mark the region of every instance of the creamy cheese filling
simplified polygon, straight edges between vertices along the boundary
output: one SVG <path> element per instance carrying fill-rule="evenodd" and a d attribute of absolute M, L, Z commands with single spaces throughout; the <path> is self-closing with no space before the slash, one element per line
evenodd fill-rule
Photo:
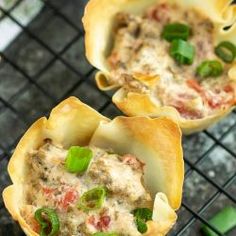
<path fill-rule="evenodd" d="M 131 155 L 120 156 L 92 146 L 88 147 L 93 151 L 93 157 L 89 167 L 85 174 L 78 175 L 67 172 L 65 168 L 65 161 L 68 151 L 64 149 L 59 145 L 56 145 L 49 141 L 38 149 L 29 154 L 28 159 L 28 175 L 26 175 L 31 177 L 26 179 L 25 196 L 26 194 L 25 205 L 21 212 L 27 223 L 37 232 L 39 232 L 39 226 L 34 217 L 34 212 L 38 209 L 45 206 L 55 209 L 60 221 L 60 231 L 59 235 L 67 236 L 91 235 L 97 232 L 115 232 L 121 236 L 138 236 L 142 234 L 138 232 L 132 212 L 135 208 L 145 207 L 149 207 L 153 204 L 149 193 L 144 187 L 142 182 L 143 176 L 143 164 Z M 83 193 L 98 186 L 106 186 L 108 194 L 103 205 L 100 209 L 96 210 L 85 211 L 78 209 L 78 202 Z"/>
<path fill-rule="evenodd" d="M 146 12 L 144 16 L 137 16 L 123 12 L 117 15 L 117 25 L 113 49 L 108 59 L 108 63 L 112 70 L 111 75 L 112 83 L 118 84 L 129 90 L 150 94 L 162 105 L 169 105 L 175 107 L 180 113 L 183 118 L 190 119 L 196 119 L 205 117 L 211 115 L 220 110 L 223 110 L 231 106 L 235 103 L 235 85 L 229 78 L 228 73 L 230 66 L 221 61 L 224 67 L 224 73 L 220 77 L 214 78 L 200 79 L 196 74 L 196 69 L 199 64 L 206 60 L 219 60 L 214 53 L 214 26 L 210 19 L 200 13 L 196 9 L 187 10 L 175 4 L 162 3 L 153 7 Z M 195 48 L 196 54 L 192 65 L 187 65 L 179 66 L 169 54 L 170 48 L 170 43 L 163 39 L 161 35 L 164 25 L 175 22 L 186 24 L 190 26 L 192 32 L 189 41 Z M 149 77 L 158 77 L 154 86 L 147 86 L 141 79 L 137 79 L 139 75 Z"/>

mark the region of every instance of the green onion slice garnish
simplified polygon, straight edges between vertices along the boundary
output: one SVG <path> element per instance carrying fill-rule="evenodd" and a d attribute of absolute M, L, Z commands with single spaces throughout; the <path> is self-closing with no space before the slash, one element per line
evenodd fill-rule
<path fill-rule="evenodd" d="M 138 208 L 136 209 L 132 212 L 135 218 L 135 222 L 138 230 L 140 233 L 145 233 L 147 231 L 147 227 L 146 222 L 150 220 L 152 220 L 152 211 L 150 209 L 146 208 Z"/>
<path fill-rule="evenodd" d="M 162 34 L 162 38 L 163 38 L 168 41 L 171 42 L 176 39 L 181 39 L 187 41 L 190 35 L 190 27 L 187 25 L 179 23 L 172 23 L 174 24 L 169 24 L 165 25 Z"/>
<path fill-rule="evenodd" d="M 65 166 L 68 172 L 75 173 L 82 173 L 86 171 L 89 165 L 92 158 L 93 154 L 91 149 L 85 147 L 73 146 L 69 149 L 66 159 L 65 164 Z"/>
<path fill-rule="evenodd" d="M 180 65 L 183 64 L 191 65 L 193 62 L 193 61 L 195 54 L 195 48 L 189 43 L 181 39 L 177 39 L 172 41 L 170 50 L 170 54 Z"/>
<path fill-rule="evenodd" d="M 34 217 L 36 220 L 40 225 L 40 236 L 53 236 L 58 234 L 60 228 L 60 224 L 59 219 L 54 209 L 43 207 L 44 208 L 36 209 Z"/>
<path fill-rule="evenodd" d="M 99 232 L 92 234 L 92 236 L 120 236 L 116 233 L 102 232 Z"/>
<path fill-rule="evenodd" d="M 85 211 L 100 209 L 102 206 L 104 202 L 106 195 L 106 189 L 103 187 L 97 187 L 95 188 L 90 190 L 86 192 L 82 195 L 78 204 L 78 208 Z"/>
<path fill-rule="evenodd" d="M 221 63 L 219 61 L 215 60 L 209 60 L 202 62 L 197 68 L 197 75 L 198 75 L 202 78 L 212 77 L 216 77 L 220 76 L 223 72 L 223 67 Z"/>
<path fill-rule="evenodd" d="M 236 56 L 236 46 L 232 43 L 228 41 L 224 41 L 222 42 L 215 48 L 215 52 L 218 57 L 222 59 L 225 63 L 232 63 L 234 60 Z"/>
<path fill-rule="evenodd" d="M 231 206 L 227 206 L 229 207 L 226 207 L 219 212 L 209 220 L 209 223 L 217 229 L 223 235 L 224 235 L 234 228 L 235 226 L 236 228 L 236 208 Z M 217 234 L 207 226 L 205 224 L 202 228 L 202 232 L 207 236 L 216 236 L 219 234 Z"/>

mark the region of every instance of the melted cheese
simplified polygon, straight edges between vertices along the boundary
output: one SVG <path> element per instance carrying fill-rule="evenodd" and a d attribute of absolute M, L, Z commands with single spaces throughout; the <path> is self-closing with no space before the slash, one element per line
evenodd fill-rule
<path fill-rule="evenodd" d="M 142 184 L 143 172 L 142 168 L 137 168 L 124 162 L 120 156 L 116 154 L 111 154 L 103 150 L 96 147 L 89 147 L 93 153 L 93 157 L 90 165 L 86 173 L 82 175 L 71 174 L 67 172 L 64 165 L 67 151 L 59 145 L 55 145 L 48 141 L 45 145 L 29 154 L 28 163 L 28 170 L 31 174 L 31 178 L 26 180 L 26 205 L 22 209 L 22 214 L 27 222 L 36 230 L 37 223 L 33 217 L 35 210 L 44 206 L 50 207 L 56 210 L 59 217 L 61 227 L 59 235 L 67 236 L 90 235 L 99 231 L 115 232 L 121 235 L 134 236 L 140 236 L 135 223 L 134 218 L 131 212 L 138 207 L 150 206 L 152 202 L 150 195 Z M 81 195 L 85 192 L 97 186 L 105 186 L 108 190 L 108 195 L 101 209 L 85 212 L 77 208 L 77 203 Z M 103 226 L 101 222 L 104 216 L 110 220 L 108 226 Z M 134 157 L 135 161 L 140 162 Z"/>
<path fill-rule="evenodd" d="M 108 60 L 112 70 L 112 83 L 118 83 L 128 89 L 133 90 L 134 84 L 130 78 L 128 81 L 123 77 L 128 75 L 136 81 L 135 74 L 141 74 L 149 76 L 159 76 L 160 78 L 156 83 L 156 85 L 144 90 L 140 88 L 145 84 L 140 81 L 136 82 L 136 86 L 136 90 L 142 93 L 148 93 L 155 97 L 162 105 L 168 105 L 173 106 L 179 111 L 183 118 L 190 119 L 202 118 L 212 114 L 218 110 L 228 108 L 235 99 L 234 91 L 225 92 L 224 88 L 228 86 L 231 82 L 228 74 L 228 67 L 222 62 L 224 66 L 224 72 L 222 76 L 217 78 L 209 78 L 202 81 L 196 75 L 196 69 L 199 64 L 206 60 L 219 60 L 214 53 L 214 38 L 213 40 L 214 27 L 211 21 L 194 9 L 190 10 L 185 10 L 184 8 L 174 4 L 161 3 L 148 10 L 144 16 L 136 16 L 125 13 L 119 13 L 116 20 L 120 23 L 121 27 L 116 30 L 114 47 Z M 187 65 L 179 66 L 169 54 L 170 47 L 170 43 L 161 38 L 161 33 L 165 24 L 176 22 L 187 24 L 191 27 L 192 34 L 188 41 L 195 46 L 196 53 L 193 65 Z M 196 80 L 203 92 L 198 91 L 193 87 L 190 86 L 185 82 L 189 80 Z"/>

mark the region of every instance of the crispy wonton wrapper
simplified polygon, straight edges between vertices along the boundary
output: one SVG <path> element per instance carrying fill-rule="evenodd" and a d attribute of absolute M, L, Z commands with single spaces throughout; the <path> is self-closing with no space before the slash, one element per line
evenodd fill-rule
<path fill-rule="evenodd" d="M 26 222 L 21 213 L 21 209 L 26 203 L 24 193 L 24 185 L 25 179 L 30 177 L 26 167 L 27 157 L 29 152 L 40 147 L 43 143 L 44 139 L 49 138 L 54 142 L 59 143 L 66 149 L 73 145 L 95 145 L 102 148 L 111 148 L 117 153 L 121 155 L 127 153 L 133 154 L 145 163 L 145 174 L 144 181 L 145 185 L 151 193 L 154 200 L 153 213 L 153 221 L 148 222 L 148 231 L 145 235 L 165 235 L 175 223 L 177 218 L 175 211 L 179 208 L 181 203 L 183 179 L 184 175 L 183 155 L 181 145 L 181 131 L 175 123 L 166 118 L 156 118 L 154 119 L 142 117 L 118 117 L 111 121 L 97 112 L 74 97 L 70 97 L 62 102 L 53 109 L 48 119 L 44 117 L 36 121 L 27 131 L 19 142 L 9 163 L 8 170 L 13 183 L 3 191 L 3 197 L 6 207 L 14 219 L 18 221 L 26 234 L 32 236 L 38 235 Z"/>
<path fill-rule="evenodd" d="M 217 112 L 213 115 L 200 119 L 193 120 L 182 118 L 179 113 L 174 107 L 168 106 L 161 106 L 155 102 L 151 94 L 144 94 L 129 91 L 121 87 L 117 84 L 110 84 L 109 78 L 110 76 L 110 69 L 107 61 L 107 57 L 110 53 L 113 42 L 113 32 L 115 15 L 119 12 L 126 12 L 138 15 L 142 15 L 148 8 L 160 2 L 165 2 L 176 3 L 188 8 L 195 8 L 211 19 L 214 24 L 215 30 L 214 38 L 216 43 L 226 40 L 236 43 L 236 5 L 230 5 L 234 0 L 148 0 L 90 0 L 86 7 L 83 22 L 86 34 L 85 37 L 86 55 L 91 64 L 100 70 L 96 76 L 96 80 L 98 87 L 102 90 L 119 89 L 113 96 L 113 101 L 119 109 L 129 116 L 138 116 L 136 115 L 155 117 L 163 116 L 171 118 L 179 124 L 184 134 L 189 134 L 206 129 L 209 126 L 217 122 L 231 112 L 235 104 L 228 108 Z M 234 63 L 228 74 L 231 79 L 236 83 L 236 63 Z M 145 76 L 141 77 L 142 82 L 147 85 Z M 224 27 L 233 25 L 228 31 L 224 30 Z"/>

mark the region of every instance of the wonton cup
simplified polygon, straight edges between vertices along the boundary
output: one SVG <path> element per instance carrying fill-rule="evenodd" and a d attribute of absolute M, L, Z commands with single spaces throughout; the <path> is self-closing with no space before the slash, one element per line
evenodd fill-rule
<path fill-rule="evenodd" d="M 112 49 L 114 20 L 117 13 L 122 11 L 138 15 L 142 15 L 147 8 L 159 2 L 165 2 L 176 3 L 191 8 L 195 8 L 210 18 L 213 22 L 216 30 L 214 36 L 216 44 L 224 40 L 230 41 L 234 43 L 236 42 L 236 5 L 230 5 L 234 0 L 147 0 L 90 0 L 85 10 L 85 14 L 83 20 L 85 31 L 86 32 L 85 37 L 86 55 L 91 64 L 100 70 L 96 76 L 96 80 L 98 87 L 102 90 L 108 90 L 118 88 L 118 85 L 109 83 L 110 69 L 107 61 L 107 57 Z M 161 106 L 155 103 L 154 99 L 150 95 L 127 91 L 123 88 L 121 88 L 113 95 L 113 101 L 121 111 L 130 116 L 142 115 L 153 117 L 164 116 L 172 118 L 174 121 L 178 122 L 184 134 L 189 134 L 206 129 L 207 127 L 216 122 L 231 112 L 234 107 L 233 106 L 215 113 L 215 114 L 201 119 L 189 120 L 181 117 L 179 113 L 174 107 L 168 106 Z M 228 74 L 230 79 L 236 81 L 236 63 L 234 63 Z M 234 24 L 229 30 L 225 31 L 224 27 Z M 139 80 L 145 80 L 145 76 Z"/>
<path fill-rule="evenodd" d="M 183 179 L 184 175 L 183 156 L 181 145 L 181 132 L 177 125 L 169 119 L 163 118 L 158 118 L 154 119 L 142 117 L 118 117 L 111 121 L 80 101 L 74 97 L 70 97 L 62 102 L 52 110 L 49 119 L 41 118 L 32 125 L 24 135 L 17 146 L 8 166 L 8 171 L 12 180 L 13 185 L 7 187 L 3 192 L 3 197 L 6 207 L 14 219 L 18 221 L 26 234 L 32 236 L 39 235 L 33 231 L 20 214 L 20 207 L 25 204 L 24 187 L 24 182 L 25 178 L 29 178 L 26 171 L 26 159 L 29 152 L 40 147 L 43 143 L 43 139 L 50 138 L 55 142 L 62 144 L 64 148 L 68 148 L 73 145 L 93 145 L 103 148 L 111 148 L 117 153 L 122 155 L 128 153 L 133 154 L 145 163 L 144 176 L 144 181 L 145 185 L 152 195 L 154 200 L 153 215 L 153 221 L 147 222 L 148 226 L 148 231 L 144 235 L 148 236 L 161 235 L 165 235 L 175 223 L 177 216 L 174 210 L 178 209 L 181 203 Z"/>

